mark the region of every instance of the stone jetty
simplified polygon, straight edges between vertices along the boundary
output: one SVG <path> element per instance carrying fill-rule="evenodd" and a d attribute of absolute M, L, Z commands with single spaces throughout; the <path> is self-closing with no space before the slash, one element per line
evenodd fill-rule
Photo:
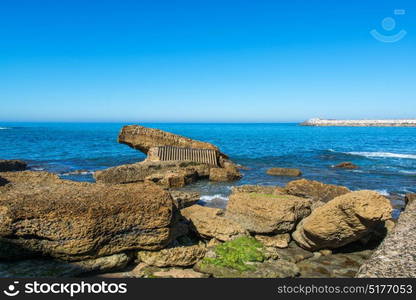
<path fill-rule="evenodd" d="M 393 120 L 395 119 L 387 120 L 338 120 L 326 119 L 314 118 L 301 123 L 299 124 L 305 126 L 340 126 L 349 127 L 347 126 L 356 127 L 416 127 L 416 119 L 403 119 Z"/>

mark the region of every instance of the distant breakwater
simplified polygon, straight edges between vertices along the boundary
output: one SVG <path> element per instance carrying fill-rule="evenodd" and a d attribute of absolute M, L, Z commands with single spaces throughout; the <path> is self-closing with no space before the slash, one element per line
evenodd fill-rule
<path fill-rule="evenodd" d="M 342 126 L 363 127 L 416 127 L 416 119 L 389 120 L 335 120 L 314 118 L 301 123 L 299 125 L 306 126 Z"/>

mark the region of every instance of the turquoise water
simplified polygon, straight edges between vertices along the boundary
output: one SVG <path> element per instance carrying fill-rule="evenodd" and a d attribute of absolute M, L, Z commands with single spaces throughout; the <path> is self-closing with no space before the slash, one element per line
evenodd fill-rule
<path fill-rule="evenodd" d="M 202 199 L 209 201 L 214 198 L 225 199 L 232 185 L 249 184 L 283 185 L 292 178 L 275 177 L 265 174 L 266 169 L 275 166 L 301 168 L 305 178 L 318 180 L 328 183 L 344 185 L 352 189 L 371 189 L 392 195 L 416 191 L 416 128 L 391 128 L 323 127 L 303 127 L 296 124 L 142 124 L 146 126 L 157 128 L 215 144 L 233 160 L 249 168 L 243 171 L 244 177 L 239 182 L 220 184 L 201 182 L 189 188 L 202 191 Z M 38 170 L 46 170 L 57 173 L 67 179 L 92 181 L 92 171 L 127 163 L 131 163 L 142 160 L 145 156 L 141 153 L 117 142 L 117 136 L 120 129 L 124 124 L 106 123 L 0 123 L 0 159 L 22 159 L 28 162 L 31 169 Z M 333 169 L 331 166 L 343 161 L 350 161 L 360 166 L 358 170 Z M 78 170 L 84 170 L 79 174 L 71 173 Z"/>

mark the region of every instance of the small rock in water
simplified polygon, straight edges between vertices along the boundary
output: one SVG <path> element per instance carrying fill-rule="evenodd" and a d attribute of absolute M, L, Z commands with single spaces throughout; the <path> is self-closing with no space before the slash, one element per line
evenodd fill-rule
<path fill-rule="evenodd" d="M 351 162 L 344 162 L 340 163 L 334 166 L 334 168 L 352 169 L 358 169 L 359 167 Z"/>

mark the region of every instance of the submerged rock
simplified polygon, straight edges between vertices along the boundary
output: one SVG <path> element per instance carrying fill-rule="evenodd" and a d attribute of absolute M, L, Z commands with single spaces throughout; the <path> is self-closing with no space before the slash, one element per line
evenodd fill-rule
<path fill-rule="evenodd" d="M 215 238 L 222 241 L 227 241 L 232 239 L 238 236 L 246 234 L 246 230 L 241 226 L 237 223 L 231 220 L 224 218 L 222 210 L 214 208 L 206 207 L 198 205 L 194 205 L 181 210 L 182 216 L 190 222 L 190 227 L 195 231 L 202 237 L 208 239 Z"/>
<path fill-rule="evenodd" d="M 142 251 L 138 252 L 138 256 L 140 260 L 148 265 L 160 267 L 168 267 L 177 266 L 183 267 L 192 266 L 204 257 L 206 252 L 206 248 L 205 245 L 194 245 L 190 246 L 182 246 L 163 249 L 159 251 Z"/>
<path fill-rule="evenodd" d="M 311 199 L 315 201 L 320 201 L 327 202 L 339 196 L 351 192 L 348 188 L 341 186 L 326 184 L 317 181 L 302 179 L 298 180 L 292 181 L 285 186 L 286 193 L 292 195 Z"/>
<path fill-rule="evenodd" d="M 76 182 L 61 180 L 45 172 L 4 173 L 10 182 L 0 194 L 0 254 L 0 258 L 7 259 L 20 259 L 26 256 L 43 255 L 73 261 L 89 259 L 123 252 L 127 250 L 138 249 L 154 250 L 163 248 L 169 241 L 171 228 L 173 204 L 170 194 L 153 184 L 141 184 L 107 185 Z"/>
<path fill-rule="evenodd" d="M 334 168 L 352 169 L 358 169 L 359 167 L 351 162 L 344 162 L 340 163 L 334 166 Z"/>
<path fill-rule="evenodd" d="M 23 161 L 19 160 L 0 160 L 0 172 L 20 171 L 26 170 L 27 166 L 27 163 Z"/>
<path fill-rule="evenodd" d="M 391 218 L 392 209 L 389 200 L 374 191 L 367 191 L 363 190 L 349 193 L 336 198 L 322 206 L 317 208 L 307 217 L 299 223 L 296 230 L 292 235 L 293 239 L 302 247 L 311 251 L 327 248 L 331 249 L 340 247 L 347 244 L 360 239 L 379 226 Z"/>
<path fill-rule="evenodd" d="M 277 195 L 254 193 L 233 193 L 229 199 L 226 211 L 226 217 L 236 222 L 249 231 L 255 233 L 263 234 L 282 233 L 288 233 L 295 229 L 297 223 L 303 218 L 309 215 L 311 211 L 311 202 L 306 199 L 289 195 Z"/>
<path fill-rule="evenodd" d="M 283 168 L 276 167 L 268 169 L 266 173 L 269 175 L 278 176 L 284 176 L 297 177 L 302 175 L 302 173 L 299 169 L 287 168 Z"/>

